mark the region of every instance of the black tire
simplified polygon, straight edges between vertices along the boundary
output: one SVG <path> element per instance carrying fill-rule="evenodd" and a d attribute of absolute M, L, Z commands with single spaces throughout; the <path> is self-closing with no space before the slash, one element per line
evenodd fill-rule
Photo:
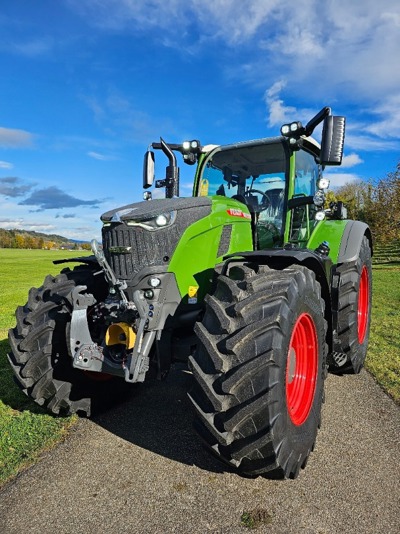
<path fill-rule="evenodd" d="M 343 264 L 336 269 L 337 277 L 338 304 L 337 317 L 337 333 L 341 346 L 341 352 L 333 353 L 329 360 L 329 370 L 337 374 L 350 373 L 355 374 L 359 373 L 364 365 L 367 351 L 369 336 L 371 316 L 372 292 L 372 277 L 371 250 L 368 238 L 364 236 L 361 244 L 359 256 L 356 261 Z"/>
<path fill-rule="evenodd" d="M 106 381 L 93 380 L 89 374 L 73 368 L 72 361 L 68 351 L 68 335 L 72 309 L 71 292 L 78 284 L 87 286 L 86 292 L 91 293 L 99 300 L 103 300 L 107 292 L 107 286 L 101 274 L 95 276 L 91 267 L 79 266 L 72 271 L 68 268 L 55 277 L 48 275 L 39 289 L 34 288 L 30 290 L 27 304 L 16 309 L 17 326 L 9 331 L 9 341 L 11 348 L 8 358 L 14 372 L 16 382 L 24 392 L 38 404 L 54 414 L 69 415 L 75 413 L 90 416 L 94 407 L 103 407 L 105 392 L 111 393 L 111 383 L 117 381 L 111 377 Z"/>
<path fill-rule="evenodd" d="M 327 349 L 326 340 L 327 324 L 324 318 L 324 302 L 321 296 L 321 290 L 313 272 L 301 266 L 294 266 L 279 271 L 263 266 L 251 268 L 246 265 L 231 267 L 229 276 L 220 276 L 214 294 L 206 298 L 206 311 L 202 322 L 196 324 L 195 329 L 198 339 L 198 348 L 189 362 L 196 383 L 190 396 L 195 408 L 196 418 L 195 426 L 208 447 L 222 460 L 236 467 L 244 474 L 251 475 L 267 474 L 272 478 L 295 478 L 313 450 L 321 418 Z M 300 346 L 298 335 L 311 334 L 308 347 Z M 304 388 L 304 393 L 293 391 L 297 387 Z M 300 377 L 302 371 L 306 379 Z"/>

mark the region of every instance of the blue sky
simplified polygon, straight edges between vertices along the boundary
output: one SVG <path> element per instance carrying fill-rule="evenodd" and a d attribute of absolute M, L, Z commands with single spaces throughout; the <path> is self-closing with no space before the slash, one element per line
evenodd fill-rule
<path fill-rule="evenodd" d="M 33 230 L 87 240 L 100 237 L 100 214 L 114 207 L 142 199 L 142 156 L 150 143 L 162 137 L 175 144 L 187 139 L 198 139 L 204 144 L 221 144 L 279 134 L 281 123 L 292 120 L 306 121 L 327 104 L 335 114 L 347 116 L 344 166 L 330 172 L 331 186 L 358 179 L 381 178 L 395 169 L 400 157 L 400 5 L 398 0 L 354 0 L 298 0 L 292 3 L 275 0 L 109 0 L 1 0 L 0 17 L 0 227 Z M 192 167 L 182 166 L 181 195 L 190 194 Z M 166 162 L 160 153 L 156 163 L 157 178 L 163 178 Z"/>

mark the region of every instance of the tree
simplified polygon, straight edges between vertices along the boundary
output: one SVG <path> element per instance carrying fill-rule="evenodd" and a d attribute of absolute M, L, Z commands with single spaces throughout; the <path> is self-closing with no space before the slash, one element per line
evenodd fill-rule
<path fill-rule="evenodd" d="M 20 249 L 25 248 L 25 240 L 24 236 L 20 234 L 16 234 L 15 239 L 16 244 L 16 248 Z"/>
<path fill-rule="evenodd" d="M 348 215 L 349 219 L 360 220 L 366 222 L 370 227 L 374 237 L 375 241 L 382 243 L 388 242 L 394 240 L 400 240 L 400 163 L 398 163 L 396 170 L 380 180 L 365 182 L 361 180 L 347 183 L 333 191 L 329 191 L 327 195 L 326 202 L 328 208 L 329 202 L 336 201 L 342 201 L 345 205 L 348 211 Z"/>
<path fill-rule="evenodd" d="M 380 180 L 375 187 L 373 194 L 373 200 L 371 205 L 369 221 L 372 229 L 377 238 L 377 240 L 384 243 L 394 240 L 400 240 L 400 162 L 395 171 L 388 174 L 386 178 Z"/>

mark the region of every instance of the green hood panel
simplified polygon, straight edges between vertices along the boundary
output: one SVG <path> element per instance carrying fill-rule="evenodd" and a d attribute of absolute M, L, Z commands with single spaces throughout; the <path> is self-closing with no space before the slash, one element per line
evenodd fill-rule
<path fill-rule="evenodd" d="M 189 226 L 182 235 L 169 264 L 168 271 L 175 274 L 179 290 L 186 304 L 189 294 L 189 303 L 194 304 L 202 300 L 209 291 L 215 266 L 221 263 L 225 255 L 241 250 L 253 250 L 253 245 L 251 225 L 251 218 L 248 208 L 240 202 L 221 196 L 211 197 L 212 203 L 211 213 L 207 216 Z"/>

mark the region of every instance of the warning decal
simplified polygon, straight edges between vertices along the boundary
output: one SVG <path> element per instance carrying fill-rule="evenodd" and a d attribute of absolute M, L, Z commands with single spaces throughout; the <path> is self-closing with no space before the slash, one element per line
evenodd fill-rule
<path fill-rule="evenodd" d="M 197 298 L 197 294 L 199 287 L 197 286 L 189 286 L 188 291 L 188 303 L 191 304 L 196 304 L 198 299 Z"/>
<path fill-rule="evenodd" d="M 228 215 L 235 217 L 243 218 L 247 219 L 251 219 L 251 215 L 242 211 L 242 210 L 234 208 L 232 208 L 227 210 Z"/>

